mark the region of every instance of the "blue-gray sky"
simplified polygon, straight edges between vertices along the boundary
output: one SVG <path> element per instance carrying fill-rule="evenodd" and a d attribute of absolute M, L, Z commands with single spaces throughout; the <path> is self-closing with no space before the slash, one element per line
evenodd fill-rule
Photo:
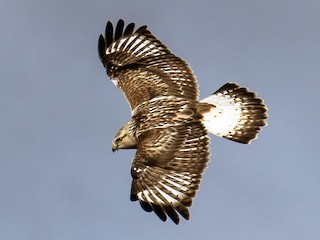
<path fill-rule="evenodd" d="M 320 22 L 320 1 L 315 1 L 217 0 L 197 1 L 107 1 L 5 1 L 0 5 L 0 111 L 0 239 L 57 239 L 61 240 L 112 239 L 245 239 L 320 239 L 320 156 L 319 152 Z M 121 125 L 130 118 L 129 108 L 122 95 L 108 79 L 97 55 L 97 38 L 104 30 L 107 19 L 116 22 L 119 18 L 142 25 L 147 24 L 150 30 L 176 54 L 188 61 L 199 80 L 200 96 L 205 97 L 226 82 L 233 81 L 256 91 L 269 107 L 269 126 L 264 128 L 258 139 L 249 145 L 242 145 L 213 136 L 211 140 L 211 161 L 191 210 L 191 221 L 182 221 L 178 227 L 170 221 L 163 223 L 154 214 L 143 212 L 138 203 L 129 202 L 130 180 L 130 165 L 135 151 L 120 151 L 114 154 L 111 150 L 111 140 Z"/>

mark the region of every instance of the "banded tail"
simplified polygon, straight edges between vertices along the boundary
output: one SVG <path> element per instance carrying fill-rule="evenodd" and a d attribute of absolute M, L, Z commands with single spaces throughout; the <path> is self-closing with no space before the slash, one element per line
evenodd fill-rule
<path fill-rule="evenodd" d="M 247 144 L 252 140 L 256 138 L 262 126 L 266 125 L 267 112 L 267 108 L 262 99 L 257 98 L 255 93 L 246 88 L 242 87 L 235 83 L 227 83 L 211 95 L 200 102 L 204 103 L 208 103 L 216 107 L 211 107 L 209 111 L 203 113 L 203 121 L 206 128 L 209 132 L 221 137 L 234 141 Z"/>

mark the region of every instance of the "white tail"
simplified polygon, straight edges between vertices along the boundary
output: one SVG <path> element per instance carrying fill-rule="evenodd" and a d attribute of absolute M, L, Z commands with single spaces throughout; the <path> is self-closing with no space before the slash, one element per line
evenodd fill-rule
<path fill-rule="evenodd" d="M 257 98 L 255 93 L 250 91 L 246 88 L 241 87 L 235 83 L 227 83 L 211 95 L 200 102 L 204 103 L 208 103 L 215 106 L 203 114 L 203 122 L 208 131 L 218 136 L 242 143 L 248 143 L 253 139 L 255 139 L 262 126 L 266 125 L 267 111 L 267 108 L 261 99 Z"/>

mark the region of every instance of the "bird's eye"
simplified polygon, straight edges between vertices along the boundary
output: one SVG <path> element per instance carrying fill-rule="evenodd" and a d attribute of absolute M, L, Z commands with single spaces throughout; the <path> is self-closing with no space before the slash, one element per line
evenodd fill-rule
<path fill-rule="evenodd" d="M 123 137 L 118 137 L 116 140 L 116 142 L 118 142 L 122 141 Z"/>

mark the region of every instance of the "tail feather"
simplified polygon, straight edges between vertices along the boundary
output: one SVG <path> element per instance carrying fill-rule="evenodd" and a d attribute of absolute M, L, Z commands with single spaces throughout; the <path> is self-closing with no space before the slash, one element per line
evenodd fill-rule
<path fill-rule="evenodd" d="M 256 138 L 262 126 L 266 125 L 267 112 L 267 108 L 262 99 L 257 98 L 255 93 L 246 88 L 242 87 L 235 83 L 227 83 L 211 95 L 200 102 L 213 105 L 209 111 L 203 113 L 203 122 L 208 131 L 216 135 L 238 142 L 248 144 L 251 140 Z"/>

